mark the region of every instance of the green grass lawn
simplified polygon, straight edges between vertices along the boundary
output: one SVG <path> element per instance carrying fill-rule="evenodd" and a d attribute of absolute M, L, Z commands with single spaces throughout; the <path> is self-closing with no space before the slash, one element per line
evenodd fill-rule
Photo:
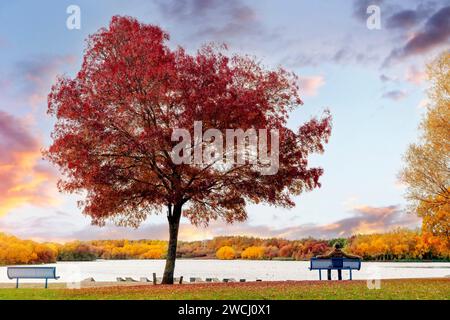
<path fill-rule="evenodd" d="M 55 299 L 59 300 L 76 299 L 179 299 L 187 300 L 192 299 L 446 299 L 450 299 L 450 279 L 405 279 L 401 280 L 382 280 L 380 289 L 368 289 L 365 281 L 320 281 L 259 282 L 245 283 L 228 283 L 206 284 L 178 285 L 171 286 L 163 285 L 154 286 L 112 287 L 76 289 L 0 289 L 0 300 L 5 299 Z"/>

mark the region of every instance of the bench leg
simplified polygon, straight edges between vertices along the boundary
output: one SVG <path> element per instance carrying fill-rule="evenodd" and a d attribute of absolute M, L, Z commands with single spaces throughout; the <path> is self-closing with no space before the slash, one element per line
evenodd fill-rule
<path fill-rule="evenodd" d="M 319 280 L 322 280 L 321 275 L 321 269 L 317 270 L 319 271 Z"/>
<path fill-rule="evenodd" d="M 327 279 L 330 280 L 331 280 L 331 269 L 327 269 Z"/>
<path fill-rule="evenodd" d="M 352 280 L 352 270 L 350 268 L 349 272 L 350 270 L 350 280 Z"/>
<path fill-rule="evenodd" d="M 338 271 L 338 280 L 342 280 L 342 270 L 340 269 L 336 270 Z"/>
<path fill-rule="evenodd" d="M 46 277 L 45 282 L 45 287 L 47 290 L 48 286 L 48 280 Z"/>
<path fill-rule="evenodd" d="M 16 289 L 19 288 L 19 278 L 16 278 Z"/>

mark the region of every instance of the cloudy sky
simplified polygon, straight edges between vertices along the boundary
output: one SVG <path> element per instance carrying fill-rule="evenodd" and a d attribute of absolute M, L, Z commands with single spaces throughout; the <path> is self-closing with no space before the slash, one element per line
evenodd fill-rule
<path fill-rule="evenodd" d="M 450 48 L 450 1 L 396 1 L 378 0 L 278 1 L 198 0 L 58 1 L 0 1 L 0 231 L 26 238 L 62 241 L 74 239 L 144 238 L 163 239 L 167 237 L 167 228 L 164 216 L 151 216 L 138 230 L 108 225 L 102 228 L 90 226 L 90 219 L 82 214 L 76 203 L 82 196 L 59 194 L 56 188 L 58 173 L 51 165 L 41 159 L 41 150 L 49 145 L 53 120 L 46 115 L 46 97 L 57 74 L 73 76 L 79 69 L 87 36 L 106 26 L 113 15 L 130 15 L 145 23 L 157 24 L 171 35 L 170 46 L 181 45 L 191 52 L 207 42 L 227 43 L 231 51 L 255 55 L 268 67 L 282 66 L 299 74 L 304 105 L 291 114 L 289 125 L 294 128 L 313 115 L 318 115 L 328 107 L 334 118 L 332 136 L 324 155 L 313 157 L 313 164 L 323 167 L 322 188 L 296 198 L 296 207 L 290 210 L 263 206 L 248 206 L 249 219 L 245 223 L 230 225 L 218 222 L 205 229 L 192 227 L 184 220 L 179 236 L 185 240 L 210 238 L 216 235 L 232 235 L 279 236 L 292 239 L 309 236 L 326 237 L 383 231 L 399 226 L 413 228 L 419 225 L 418 219 L 405 212 L 404 188 L 397 180 L 397 173 L 402 165 L 401 156 L 408 144 L 417 138 L 417 127 L 426 105 L 426 79 L 423 66 L 440 52 Z M 81 29 L 69 30 L 66 26 L 68 5 L 78 5 L 81 10 Z M 368 29 L 366 22 L 368 5 L 377 5 L 380 9 L 381 29 Z"/>

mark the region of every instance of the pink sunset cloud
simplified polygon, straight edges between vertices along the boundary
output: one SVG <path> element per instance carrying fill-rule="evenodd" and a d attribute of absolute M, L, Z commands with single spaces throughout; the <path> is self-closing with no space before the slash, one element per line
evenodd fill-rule
<path fill-rule="evenodd" d="M 386 59 L 383 66 L 387 66 L 394 61 L 399 61 L 407 57 L 424 54 L 438 48 L 443 47 L 447 44 L 450 37 L 450 25 L 449 20 L 450 10 L 450 6 L 447 5 L 434 12 L 425 22 L 422 27 L 414 32 L 410 32 L 406 42 L 403 46 L 393 49 L 390 54 Z M 413 22 L 410 17 L 409 26 Z M 415 15 L 418 17 L 416 11 Z"/>
<path fill-rule="evenodd" d="M 427 80 L 427 75 L 425 71 L 418 70 L 416 67 L 413 66 L 407 69 L 405 78 L 407 81 L 417 85 L 419 85 L 426 80 Z"/>
<path fill-rule="evenodd" d="M 324 85 L 325 84 L 325 80 L 323 76 L 301 76 L 299 77 L 300 85 L 300 89 L 303 94 L 309 96 L 313 96 L 317 95 L 318 91 L 318 89 Z"/>
<path fill-rule="evenodd" d="M 16 118 L 6 112 L 0 111 L 0 150 L 2 150 L 0 157 L 0 193 L 0 216 L 6 215 L 12 210 L 25 204 L 41 206 L 55 203 L 55 199 L 54 195 L 57 175 L 41 160 L 42 156 L 40 150 L 42 146 L 40 142 L 27 126 L 27 122 Z"/>
<path fill-rule="evenodd" d="M 25 85 L 25 94 L 27 97 L 27 103 L 34 108 L 44 105 L 46 101 L 48 93 L 52 84 L 62 68 L 67 65 L 71 65 L 75 63 L 76 57 L 72 55 L 66 55 L 62 56 L 56 56 L 43 59 L 36 58 L 20 62 L 17 67 L 19 76 Z"/>

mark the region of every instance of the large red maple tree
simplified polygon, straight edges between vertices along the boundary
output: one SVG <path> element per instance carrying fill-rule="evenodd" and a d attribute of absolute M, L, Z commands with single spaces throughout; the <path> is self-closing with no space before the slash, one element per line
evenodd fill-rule
<path fill-rule="evenodd" d="M 101 29 L 89 37 L 81 69 L 74 78 L 60 77 L 48 97 L 48 113 L 56 119 L 52 135 L 53 143 L 46 152 L 47 158 L 61 169 L 64 177 L 59 183 L 60 190 L 67 192 L 83 192 L 84 200 L 79 202 L 83 212 L 91 217 L 93 224 L 102 225 L 109 219 L 120 225 L 136 227 L 151 214 L 167 213 L 169 228 L 169 242 L 163 283 L 173 283 L 178 234 L 181 216 L 185 216 L 193 223 L 207 225 L 209 221 L 221 218 L 227 222 L 242 221 L 248 217 L 244 206 L 249 203 L 266 203 L 277 206 L 293 207 L 294 203 L 291 197 L 320 186 L 319 179 L 323 169 L 308 166 L 308 156 L 314 152 L 322 152 L 331 132 L 331 116 L 327 113 L 320 119 L 313 118 L 295 131 L 286 126 L 289 111 L 302 104 L 297 76 L 282 69 L 267 70 L 251 57 L 227 54 L 226 47 L 205 46 L 193 55 L 180 48 L 170 49 L 167 45 L 169 35 L 156 26 L 140 23 L 132 17 L 112 17 L 109 27 Z M 279 167 L 276 174 L 264 175 L 250 164 L 235 164 L 227 167 L 196 164 L 174 164 L 170 154 L 177 142 L 172 141 L 171 136 L 175 128 L 186 128 L 193 132 L 193 121 L 202 121 L 203 131 L 213 128 L 225 133 L 226 129 L 277 129 L 279 133 Z"/>

